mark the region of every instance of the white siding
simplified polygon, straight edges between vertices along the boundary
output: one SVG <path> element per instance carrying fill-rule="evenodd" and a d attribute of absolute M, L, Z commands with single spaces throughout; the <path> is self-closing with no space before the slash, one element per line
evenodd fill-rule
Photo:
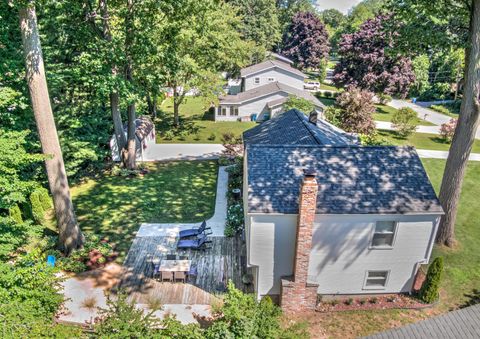
<path fill-rule="evenodd" d="M 244 80 L 244 91 L 247 91 L 253 88 L 269 84 L 269 83 L 277 81 L 286 85 L 302 90 L 304 89 L 304 77 L 284 70 L 280 68 L 276 67 L 258 73 L 246 76 Z M 259 78 L 260 82 L 257 84 L 255 84 L 255 78 Z M 268 81 L 269 78 L 273 78 L 273 81 Z"/>
<path fill-rule="evenodd" d="M 266 96 L 254 99 L 243 104 L 239 105 L 239 116 L 230 116 L 230 105 L 226 105 L 227 109 L 227 116 L 219 115 L 218 116 L 219 110 L 222 106 L 218 106 L 216 114 L 215 119 L 217 121 L 237 121 L 239 118 L 246 117 L 250 118 L 252 114 L 257 114 L 257 119 L 261 120 L 265 113 L 269 113 L 269 108 L 268 110 L 267 103 L 275 100 L 288 97 L 288 94 L 283 92 L 277 92 Z"/>
<path fill-rule="evenodd" d="M 258 266 L 257 289 L 257 296 L 280 293 L 280 277 L 287 276 L 293 274 L 294 245 L 294 241 L 296 233 L 296 215 L 280 215 L 276 216 L 262 215 L 251 217 L 251 225 L 249 233 L 249 265 Z"/>
<path fill-rule="evenodd" d="M 378 215 L 332 216 L 317 215 L 314 226 L 313 243 L 310 259 L 309 280 L 319 284 L 318 293 L 323 294 L 360 294 L 409 292 L 412 285 L 417 263 L 428 260 L 430 255 L 430 245 L 434 237 L 434 232 L 438 216 L 382 216 Z M 280 277 L 292 274 L 292 270 L 295 242 L 297 215 L 249 215 L 247 225 L 249 265 L 258 266 L 257 296 L 280 293 Z M 398 221 L 395 241 L 393 249 L 369 249 L 376 220 L 393 220 Z M 387 286 L 384 290 L 369 290 L 363 288 L 367 270 L 390 270 Z"/>

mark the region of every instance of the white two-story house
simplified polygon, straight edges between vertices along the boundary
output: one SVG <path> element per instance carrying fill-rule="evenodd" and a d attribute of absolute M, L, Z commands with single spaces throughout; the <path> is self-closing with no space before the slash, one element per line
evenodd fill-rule
<path fill-rule="evenodd" d="M 267 295 L 277 297 L 286 312 L 314 307 L 318 295 L 359 295 L 402 293 L 411 292 L 419 266 L 429 262 L 439 221 L 443 211 L 415 149 L 411 147 L 364 147 L 356 145 L 348 135 L 315 119 L 308 119 L 303 113 L 294 110 L 280 114 L 269 121 L 244 133 L 245 150 L 244 171 L 244 202 L 248 265 L 253 268 L 255 289 L 258 298 Z"/>
<path fill-rule="evenodd" d="M 228 95 L 220 97 L 215 116 L 215 121 L 262 121 L 267 120 L 283 110 L 283 105 L 290 96 L 296 96 L 310 101 L 318 112 L 323 112 L 324 105 L 315 97 L 309 92 L 304 90 L 304 83 L 305 75 L 297 69 L 295 69 L 287 59 L 278 55 L 272 54 L 274 58 L 245 68 L 241 70 L 241 78 L 229 81 Z"/>

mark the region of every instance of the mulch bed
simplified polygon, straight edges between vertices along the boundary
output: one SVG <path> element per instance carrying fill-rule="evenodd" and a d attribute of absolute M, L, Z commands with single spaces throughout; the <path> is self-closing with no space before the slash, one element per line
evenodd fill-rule
<path fill-rule="evenodd" d="M 381 296 L 350 298 L 337 299 L 321 302 L 317 305 L 316 312 L 323 312 L 354 311 L 361 310 L 372 310 L 395 309 L 422 309 L 431 307 L 435 304 L 426 304 L 412 297 L 405 295 L 383 295 Z"/>

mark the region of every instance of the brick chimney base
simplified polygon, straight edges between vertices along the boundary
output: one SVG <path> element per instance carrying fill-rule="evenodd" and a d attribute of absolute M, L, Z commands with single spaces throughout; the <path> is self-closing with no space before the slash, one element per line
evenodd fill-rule
<path fill-rule="evenodd" d="M 303 282 L 297 282 L 293 281 L 293 277 L 284 277 L 281 281 L 280 306 L 285 313 L 292 313 L 316 309 L 317 297 L 318 284 L 307 283 Z"/>

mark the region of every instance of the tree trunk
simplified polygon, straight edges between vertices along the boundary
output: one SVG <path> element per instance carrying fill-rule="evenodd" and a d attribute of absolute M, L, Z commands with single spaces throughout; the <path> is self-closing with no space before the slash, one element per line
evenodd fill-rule
<path fill-rule="evenodd" d="M 177 86 L 175 83 L 173 88 L 174 96 L 173 100 L 174 116 L 174 125 L 175 127 L 179 127 L 179 104 L 180 106 L 179 99 L 179 94 L 177 90 Z"/>
<path fill-rule="evenodd" d="M 119 106 L 119 96 L 118 92 L 111 91 L 110 94 L 110 99 L 112 118 L 114 126 L 114 131 L 117 143 L 119 155 L 120 159 L 122 156 L 122 151 L 126 146 L 127 141 L 125 135 L 122 121 Z"/>
<path fill-rule="evenodd" d="M 125 42 L 125 49 L 127 56 L 127 61 L 125 71 L 125 76 L 127 81 L 133 84 L 133 61 L 130 53 L 133 44 L 134 32 L 134 0 L 127 0 L 127 12 L 125 22 L 126 29 Z M 127 168 L 132 170 L 136 168 L 136 144 L 135 137 L 136 127 L 135 122 L 136 118 L 135 105 L 135 101 L 128 104 L 127 110 L 128 114 L 127 158 L 124 162 Z"/>
<path fill-rule="evenodd" d="M 122 158 L 123 150 L 126 146 L 127 142 L 124 131 L 123 124 L 119 107 L 119 95 L 117 91 L 111 91 L 109 97 L 110 101 L 111 111 L 114 128 L 114 132 L 117 143 L 119 157 Z M 107 4 L 107 0 L 99 0 L 99 5 L 100 11 L 102 18 L 102 31 L 103 37 L 106 41 L 111 42 L 112 40 L 109 23 L 109 17 Z M 117 74 L 116 65 L 112 65 L 112 74 L 115 78 Z"/>
<path fill-rule="evenodd" d="M 458 122 L 450 149 L 443 178 L 439 197 L 445 211 L 445 215 L 441 219 L 440 226 L 438 231 L 436 240 L 438 244 L 443 244 L 451 247 L 454 243 L 454 229 L 461 189 L 469 157 L 479 124 L 480 104 L 480 0 L 473 0 L 470 23 L 469 42 L 469 46 L 466 51 L 465 64 L 466 69 L 464 93 Z"/>
<path fill-rule="evenodd" d="M 45 164 L 50 190 L 52 194 L 59 235 L 60 246 L 63 252 L 68 255 L 73 250 L 83 246 L 83 236 L 77 222 L 69 190 L 69 186 L 52 110 L 46 80 L 42 53 L 36 19 L 35 7 L 30 3 L 19 11 L 20 24 L 26 68 L 26 76 L 34 114 L 43 153 L 49 157 L 45 160 Z"/>
<path fill-rule="evenodd" d="M 156 119 L 157 115 L 157 100 L 155 95 L 153 96 L 153 100 L 152 98 L 149 93 L 148 95 L 147 93 L 147 101 L 148 111 L 151 116 L 152 116 L 152 119 Z"/>

